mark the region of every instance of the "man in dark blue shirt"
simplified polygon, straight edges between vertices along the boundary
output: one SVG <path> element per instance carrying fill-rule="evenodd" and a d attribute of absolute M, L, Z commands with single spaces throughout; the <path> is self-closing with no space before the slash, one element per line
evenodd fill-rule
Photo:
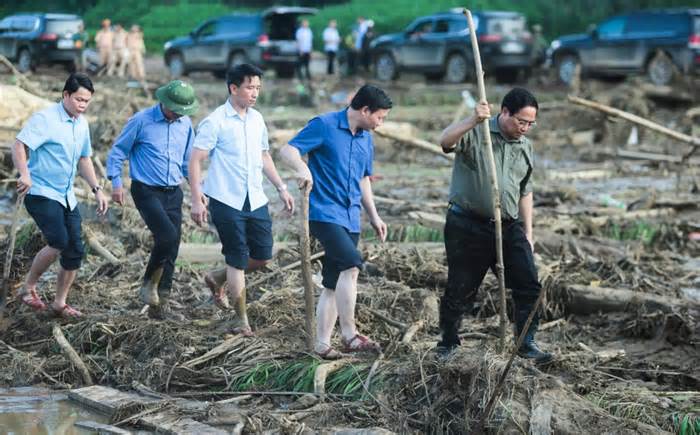
<path fill-rule="evenodd" d="M 188 176 L 187 166 L 195 135 L 189 116 L 197 111 L 198 105 L 193 88 L 189 84 L 176 80 L 160 88 L 156 92 L 159 103 L 134 115 L 127 123 L 111 149 L 107 159 L 107 177 L 111 180 L 113 189 L 112 199 L 120 205 L 124 203 L 124 193 L 121 175 L 123 163 L 128 158 L 131 179 L 131 193 L 136 206 L 154 237 L 154 244 L 144 276 L 144 281 L 140 293 L 142 301 L 149 306 L 149 316 L 161 319 L 170 313 L 169 299 L 175 262 L 178 254 L 181 231 L 183 193 L 179 186 L 184 177 Z"/>
<path fill-rule="evenodd" d="M 281 151 L 282 158 L 296 170 L 301 189 L 311 189 L 309 218 L 310 229 L 314 237 L 320 241 L 325 251 L 322 274 L 324 290 L 321 295 L 317 307 L 317 325 L 315 351 L 321 358 L 336 359 L 343 355 L 331 348 L 331 339 L 336 320 L 340 320 L 341 341 L 344 352 L 379 351 L 380 346 L 369 338 L 358 333 L 355 322 L 355 308 L 357 293 L 357 279 L 363 262 L 357 247 L 360 230 L 360 210 L 363 206 L 375 231 L 382 241 L 386 239 L 387 227 L 378 214 L 374 202 L 370 180 L 374 150 L 370 131 L 380 126 L 392 107 L 392 102 L 383 90 L 371 85 L 364 85 L 355 95 L 349 107 L 341 111 L 328 113 L 312 119 Z M 308 166 L 300 157 L 308 153 Z"/>

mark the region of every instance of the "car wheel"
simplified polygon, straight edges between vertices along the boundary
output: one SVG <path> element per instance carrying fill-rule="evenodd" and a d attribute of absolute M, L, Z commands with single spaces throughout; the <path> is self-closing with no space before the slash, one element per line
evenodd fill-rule
<path fill-rule="evenodd" d="M 557 75 L 559 80 L 563 83 L 567 85 L 571 84 L 575 76 L 577 67 L 580 63 L 579 59 L 573 55 L 563 55 L 557 62 Z"/>
<path fill-rule="evenodd" d="M 397 68 L 396 63 L 392 55 L 388 53 L 382 53 L 376 58 L 375 65 L 375 74 L 378 80 L 383 81 L 389 81 L 394 80 L 397 76 Z"/>
<path fill-rule="evenodd" d="M 446 64 L 445 81 L 449 83 L 460 83 L 464 82 L 467 78 L 468 74 L 468 67 L 466 59 L 463 55 L 457 54 L 453 54 L 448 57 Z"/>
<path fill-rule="evenodd" d="M 229 70 L 235 67 L 236 66 L 247 62 L 247 58 L 245 54 L 241 52 L 236 52 L 229 56 L 229 58 L 227 66 L 227 70 Z"/>
<path fill-rule="evenodd" d="M 671 82 L 674 72 L 674 66 L 672 61 L 666 53 L 659 52 L 649 61 L 647 68 L 648 77 L 653 84 L 660 86 L 666 85 Z"/>
<path fill-rule="evenodd" d="M 184 60 L 181 54 L 174 54 L 170 56 L 168 64 L 169 70 L 171 77 L 176 78 L 186 75 L 185 65 Z"/>
<path fill-rule="evenodd" d="M 19 51 L 17 61 L 17 67 L 20 72 L 25 73 L 32 69 L 32 60 L 30 52 L 27 48 L 24 48 Z"/>

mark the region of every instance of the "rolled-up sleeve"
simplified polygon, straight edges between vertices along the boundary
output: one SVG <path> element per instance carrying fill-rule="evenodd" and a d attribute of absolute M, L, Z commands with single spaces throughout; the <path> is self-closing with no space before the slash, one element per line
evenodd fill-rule
<path fill-rule="evenodd" d="M 23 143 L 32 150 L 36 150 L 47 141 L 47 133 L 52 129 L 43 113 L 39 112 L 31 116 L 25 125 L 15 138 Z"/>
<path fill-rule="evenodd" d="M 193 144 L 193 148 L 209 151 L 215 148 L 218 140 L 219 124 L 211 117 L 206 117 L 198 126 L 196 136 Z"/>
<path fill-rule="evenodd" d="M 81 157 L 90 157 L 92 154 L 91 140 L 89 126 L 87 122 L 88 121 L 84 121 L 84 138 L 81 150 Z"/>
<path fill-rule="evenodd" d="M 140 128 L 140 121 L 138 117 L 134 116 L 128 120 L 121 133 L 114 143 L 108 155 L 106 173 L 107 171 L 107 178 L 111 180 L 113 188 L 117 188 L 122 187 L 121 175 L 123 163 L 128 157 L 137 139 Z"/>
<path fill-rule="evenodd" d="M 324 140 L 325 127 L 324 123 L 320 117 L 316 117 L 311 120 L 307 124 L 293 139 L 289 141 L 290 145 L 298 149 L 301 155 L 306 154 L 321 146 Z"/>
<path fill-rule="evenodd" d="M 183 157 L 182 170 L 183 176 L 188 179 L 189 160 L 192 150 L 193 145 L 195 140 L 195 133 L 193 128 L 190 124 L 186 145 Z"/>

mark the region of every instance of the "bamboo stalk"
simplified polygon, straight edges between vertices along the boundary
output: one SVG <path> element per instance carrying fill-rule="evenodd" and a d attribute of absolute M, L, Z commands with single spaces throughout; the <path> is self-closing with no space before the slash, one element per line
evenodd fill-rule
<path fill-rule="evenodd" d="M 310 188 L 308 184 L 304 184 L 303 189 L 301 212 L 301 226 L 300 249 L 301 257 L 302 277 L 304 285 L 305 311 L 306 343 L 309 351 L 313 351 L 315 342 L 315 307 L 314 284 L 312 278 L 309 225 L 309 206 Z"/>
<path fill-rule="evenodd" d="M 24 195 L 18 195 L 15 206 L 11 226 L 9 232 L 9 238 L 4 265 L 3 276 L 2 289 L 0 289 L 0 313 L 4 312 L 5 307 L 10 286 L 9 280 L 16 238 L 17 228 L 24 198 Z"/>
<path fill-rule="evenodd" d="M 500 348 L 503 353 L 506 348 L 507 322 L 506 311 L 506 297 L 505 286 L 502 236 L 501 213 L 501 204 L 497 176 L 497 171 L 494 157 L 489 124 L 489 119 L 482 122 L 483 127 L 488 164 L 491 172 L 491 179 L 496 245 L 497 262 L 496 267 L 499 286 L 500 304 L 501 308 L 500 313 Z M 465 14 L 468 21 L 475 65 L 477 82 L 480 102 L 487 103 L 484 81 L 484 76 L 475 28 L 471 13 L 468 9 L 464 9 L 463 13 Z"/>

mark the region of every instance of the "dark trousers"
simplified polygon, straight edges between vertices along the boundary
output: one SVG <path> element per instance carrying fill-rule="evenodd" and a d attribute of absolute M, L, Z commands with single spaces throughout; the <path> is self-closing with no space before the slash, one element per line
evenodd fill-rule
<path fill-rule="evenodd" d="M 462 317 L 466 312 L 471 311 L 478 289 L 486 273 L 490 269 L 496 274 L 495 225 L 490 220 L 452 210 L 448 211 L 444 233 L 448 270 L 448 283 L 440 304 L 440 324 L 443 334 L 442 345 L 450 346 L 459 344 L 458 332 Z M 516 321 L 525 313 L 526 318 L 539 295 L 541 287 L 538 278 L 531 247 L 526 237 L 523 224 L 519 219 L 502 222 L 505 285 L 512 290 Z"/>
<path fill-rule="evenodd" d="M 136 207 L 154 237 L 154 243 L 143 279 L 149 279 L 155 270 L 162 267 L 163 273 L 158 286 L 158 295 L 164 297 L 169 297 L 171 289 L 175 263 L 178 253 L 181 235 L 183 193 L 179 186 L 161 187 L 149 186 L 133 179 L 131 187 L 131 191 Z"/>
<path fill-rule="evenodd" d="M 334 74 L 334 67 L 336 55 L 336 51 L 332 51 L 328 50 L 330 51 L 326 51 L 327 61 L 327 74 L 330 75 Z"/>
<path fill-rule="evenodd" d="M 305 78 L 310 80 L 310 73 L 309 69 L 310 59 L 311 53 L 300 53 L 297 64 L 297 75 L 300 80 L 304 78 L 304 72 L 305 74 Z"/>

